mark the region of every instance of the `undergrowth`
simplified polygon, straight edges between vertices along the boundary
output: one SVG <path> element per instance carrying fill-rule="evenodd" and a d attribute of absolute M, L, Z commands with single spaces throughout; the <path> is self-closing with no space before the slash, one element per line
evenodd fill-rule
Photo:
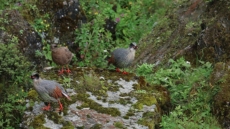
<path fill-rule="evenodd" d="M 110 55 L 111 51 L 118 47 L 128 48 L 128 44 L 132 42 L 138 42 L 143 35 L 151 31 L 155 22 L 157 22 L 158 18 L 162 17 L 166 11 L 166 7 L 167 7 L 171 4 L 171 0 L 167 1 L 156 1 L 146 0 L 140 1 L 132 0 L 108 1 L 94 1 L 86 0 L 81 2 L 81 4 L 86 13 L 88 17 L 88 23 L 82 25 L 81 28 L 76 30 L 76 35 L 75 42 L 79 47 L 79 52 L 80 56 L 78 62 L 77 61 L 78 66 L 89 66 L 106 67 L 106 63 L 105 58 Z"/>
<path fill-rule="evenodd" d="M 211 63 L 207 62 L 199 61 L 199 67 L 192 67 L 189 62 L 185 61 L 183 57 L 175 61 L 171 59 L 169 61 L 169 67 L 165 68 L 161 68 L 154 73 L 150 71 L 152 71 L 154 66 L 150 64 L 146 64 L 140 65 L 137 69 L 137 74 L 141 76 L 145 76 L 148 82 L 152 84 L 161 85 L 169 90 L 172 106 L 172 111 L 168 115 L 164 115 L 160 124 L 162 128 L 170 129 L 183 128 L 214 128 L 212 129 L 220 128 L 216 119 L 212 116 L 211 111 L 212 98 L 216 94 L 218 89 L 212 87 L 209 82 L 209 77 L 213 69 Z"/>
<path fill-rule="evenodd" d="M 12 36 L 12 37 L 7 44 L 0 42 L 0 61 L 1 59 L 0 66 L 0 97 L 1 95 L 0 104 L 0 128 L 8 128 L 6 129 L 15 128 L 19 128 L 19 123 L 20 123 L 25 110 L 26 109 L 25 104 L 25 99 L 27 95 L 27 93 L 25 90 L 29 87 L 27 87 L 29 83 L 27 79 L 30 79 L 28 75 L 29 71 L 29 67 L 30 65 L 26 58 L 25 58 L 17 48 L 18 39 L 14 36 Z"/>

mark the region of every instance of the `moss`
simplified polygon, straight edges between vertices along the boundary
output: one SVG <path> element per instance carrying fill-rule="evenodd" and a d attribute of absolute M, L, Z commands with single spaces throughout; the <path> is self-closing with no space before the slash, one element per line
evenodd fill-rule
<path fill-rule="evenodd" d="M 143 103 L 142 103 L 138 101 L 139 102 L 136 102 L 133 106 L 134 108 L 139 110 L 143 109 Z"/>
<path fill-rule="evenodd" d="M 127 113 L 123 118 L 125 119 L 129 119 L 130 116 L 134 116 L 135 114 L 135 110 L 129 109 Z"/>
<path fill-rule="evenodd" d="M 140 101 L 144 104 L 148 106 L 150 106 L 157 103 L 157 101 L 155 97 L 153 96 L 147 96 L 139 100 Z"/>
<path fill-rule="evenodd" d="M 102 125 L 100 124 L 96 124 L 94 125 L 89 129 L 102 129 Z"/>
<path fill-rule="evenodd" d="M 142 117 L 142 119 L 138 120 L 138 124 L 145 125 L 143 126 L 148 126 L 149 129 L 154 129 L 155 127 L 155 123 L 156 123 L 154 119 L 152 118 L 155 116 L 154 112 L 145 112 Z"/>
<path fill-rule="evenodd" d="M 35 103 L 34 101 L 29 101 L 29 106 L 28 110 L 32 111 L 33 109 L 33 107 Z"/>
<path fill-rule="evenodd" d="M 35 90 L 31 90 L 28 92 L 28 96 L 26 96 L 30 99 L 34 100 L 34 101 L 38 99 L 38 94 Z"/>
<path fill-rule="evenodd" d="M 78 90 L 83 91 L 89 91 L 93 94 L 99 96 L 107 96 L 107 94 L 106 94 L 109 87 L 109 86 L 106 81 L 100 81 L 100 78 L 96 74 L 95 72 L 91 72 L 88 74 L 83 74 L 83 76 L 81 76 L 79 80 L 81 82 L 78 85 Z"/>
<path fill-rule="evenodd" d="M 88 99 L 89 95 L 87 94 L 78 94 L 77 97 L 77 99 L 84 102 L 82 105 L 77 107 L 78 109 L 87 108 L 85 107 L 90 107 L 90 108 L 95 110 L 99 112 L 100 113 L 104 113 L 109 114 L 113 116 L 120 116 L 120 114 L 121 114 L 119 110 L 115 108 L 107 108 L 103 107 L 99 104 L 90 99 Z"/>
<path fill-rule="evenodd" d="M 58 115 L 58 113 L 56 112 L 48 112 L 47 115 L 48 119 L 52 120 L 53 121 L 55 122 L 53 123 L 59 124 L 63 121 L 62 116 Z"/>
<path fill-rule="evenodd" d="M 74 126 L 71 122 L 67 121 L 65 122 L 63 122 L 63 127 L 60 129 L 74 129 Z"/>
<path fill-rule="evenodd" d="M 45 122 L 45 118 L 44 120 L 45 115 L 43 114 L 39 114 L 41 115 L 36 116 L 32 122 L 31 122 L 29 126 L 34 128 L 35 129 L 50 129 L 43 126 L 43 125 Z"/>
<path fill-rule="evenodd" d="M 109 86 L 109 89 L 107 90 L 114 92 L 119 91 L 119 86 L 117 85 L 113 85 Z"/>
<path fill-rule="evenodd" d="M 118 128 L 123 129 L 125 128 L 122 122 L 116 122 L 115 121 L 114 126 Z"/>
<path fill-rule="evenodd" d="M 150 106 L 157 103 L 157 100 L 156 99 L 153 95 L 149 94 L 142 94 L 144 95 L 139 95 L 138 98 L 138 103 L 137 101 L 134 105 L 133 104 L 134 108 L 141 110 L 143 108 L 143 104 L 144 105 Z"/>
<path fill-rule="evenodd" d="M 66 99 L 67 98 L 63 98 L 61 99 L 61 103 L 62 103 L 64 108 L 63 109 L 64 116 L 65 115 L 69 114 L 67 113 L 68 111 L 68 106 L 76 102 L 77 100 L 77 95 L 74 95 L 70 97 L 71 99 L 71 101 Z"/>
<path fill-rule="evenodd" d="M 213 88 L 218 88 L 212 86 L 218 85 L 218 87 L 219 89 L 214 98 L 213 111 L 214 114 L 218 116 L 218 119 L 220 123 L 229 123 L 230 119 L 229 103 L 230 97 L 230 91 L 229 87 L 230 83 L 229 79 L 230 77 L 230 72 L 229 67 L 228 69 L 230 63 L 228 62 L 227 64 L 222 62 L 218 62 L 220 63 L 216 63 L 212 76 L 210 77 L 212 81 L 213 85 L 209 85 Z M 225 127 L 229 126 L 230 124 L 226 124 Z"/>
<path fill-rule="evenodd" d="M 130 98 L 128 99 L 120 98 L 119 101 L 119 103 L 123 105 L 127 105 L 127 104 L 132 102 L 130 102 Z"/>

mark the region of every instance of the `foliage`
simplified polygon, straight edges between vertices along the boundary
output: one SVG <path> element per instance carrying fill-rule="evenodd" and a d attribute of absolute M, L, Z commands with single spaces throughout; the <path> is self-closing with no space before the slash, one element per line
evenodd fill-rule
<path fill-rule="evenodd" d="M 22 115 L 23 115 L 26 108 L 25 105 L 25 98 L 27 95 L 27 93 L 22 90 L 22 87 L 12 86 L 11 88 L 15 89 L 11 91 L 7 91 L 6 91 L 4 95 L 4 96 L 1 97 L 2 101 L 1 99 L 0 110 L 1 110 L 0 117 L 0 128 L 12 128 L 12 129 L 19 126 L 20 121 L 21 123 Z M 9 88 L 7 89 L 9 90 Z"/>
<path fill-rule="evenodd" d="M 114 126 L 120 129 L 125 129 L 125 128 L 122 122 L 114 122 Z"/>
<path fill-rule="evenodd" d="M 103 96 L 107 95 L 107 90 L 108 92 L 109 87 L 106 83 L 105 81 L 101 80 L 100 79 L 96 74 L 92 73 L 88 74 L 90 75 L 84 74 L 84 75 L 80 77 L 80 81 L 77 88 L 80 89 L 78 90 L 82 92 L 84 91 L 88 91 L 93 92 L 91 93 L 99 96 Z"/>
<path fill-rule="evenodd" d="M 76 34 L 78 35 L 75 40 L 76 43 L 78 43 L 80 50 L 80 56 L 83 61 L 78 63 L 79 66 L 97 66 L 99 67 L 106 66 L 105 55 L 105 48 L 108 48 L 112 46 L 111 39 L 111 33 L 107 32 L 106 32 L 104 28 L 100 28 L 104 23 L 102 19 L 103 18 L 98 17 L 98 18 L 93 20 L 92 23 L 93 26 L 89 23 L 83 25 L 80 30 L 76 30 Z M 92 32 L 91 30 L 92 28 Z"/>
<path fill-rule="evenodd" d="M 89 20 L 89 22 L 85 24 L 79 29 L 76 30 L 76 35 L 75 43 L 79 44 L 80 54 L 80 58 L 82 61 L 78 61 L 78 66 L 90 66 L 105 67 L 106 65 L 105 57 L 108 55 L 107 51 L 108 49 L 110 53 L 115 47 L 128 47 L 129 42 L 138 42 L 143 35 L 152 30 L 153 24 L 157 21 L 159 17 L 163 16 L 166 10 L 165 8 L 159 8 L 170 5 L 171 0 L 169 1 L 159 1 L 153 2 L 150 0 L 145 0 L 141 1 L 131 0 L 127 1 L 123 0 L 117 1 L 94 1 L 86 0 L 80 2 L 87 15 Z M 104 26 L 111 26 L 110 23 L 114 23 L 115 32 L 106 30 Z M 108 19 L 109 23 L 105 23 Z M 110 38 L 114 36 L 117 38 Z"/>
<path fill-rule="evenodd" d="M 184 60 L 184 58 L 181 58 L 175 61 L 171 59 L 169 61 L 170 66 L 167 68 L 161 68 L 154 73 L 150 73 L 149 71 L 152 70 L 152 65 L 144 64 L 143 66 L 139 66 L 137 70 L 137 74 L 140 75 L 145 76 L 148 82 L 152 84 L 161 85 L 165 87 L 169 90 L 172 104 L 175 109 L 168 115 L 164 115 L 162 119 L 161 126 L 163 128 L 217 128 L 219 127 L 216 121 L 211 114 L 211 103 L 212 97 L 217 93 L 217 89 L 210 87 L 209 82 L 209 77 L 212 71 L 212 66 L 209 62 L 205 62 L 199 61 L 199 67 L 195 68 L 191 67 L 190 63 Z"/>
<path fill-rule="evenodd" d="M 49 18 L 49 14 L 47 14 L 43 15 L 43 16 L 38 18 L 34 20 L 34 22 L 33 26 L 36 32 L 40 33 L 45 32 L 49 29 L 50 25 L 47 21 L 48 20 L 45 20 Z"/>
<path fill-rule="evenodd" d="M 26 60 L 17 48 L 16 44 L 18 41 L 17 37 L 13 36 L 9 43 L 5 44 L 4 43 L 0 43 L 0 55 L 1 53 L 0 61 L 1 59 L 0 66 L 0 74 L 2 79 L 15 80 L 18 82 L 23 82 L 23 79 L 19 77 L 22 76 L 23 76 L 25 71 L 24 71 L 25 69 L 24 68 L 29 66 L 29 62 L 27 61 Z"/>
<path fill-rule="evenodd" d="M 23 0 L 2 0 L 0 6 L 0 10 L 2 10 L 7 8 L 10 9 L 8 8 L 16 9 L 21 5 L 21 1 Z"/>
<path fill-rule="evenodd" d="M 18 127 L 20 122 L 21 122 L 22 116 L 26 107 L 25 106 L 25 98 L 27 94 L 24 90 L 28 84 L 29 63 L 26 59 L 17 48 L 16 44 L 17 45 L 18 41 L 17 37 L 12 36 L 12 38 L 8 43 L 4 44 L 5 43 L 0 43 L 0 55 L 1 53 L 0 61 L 1 59 L 0 66 L 0 94 L 1 98 L 0 103 L 0 111 L 1 109 L 0 118 L 0 128 L 13 128 Z"/>

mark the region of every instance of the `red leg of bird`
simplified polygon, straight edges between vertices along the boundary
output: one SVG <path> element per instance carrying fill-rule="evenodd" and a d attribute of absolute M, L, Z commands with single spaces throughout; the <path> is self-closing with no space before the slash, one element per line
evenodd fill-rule
<path fill-rule="evenodd" d="M 64 72 L 63 65 L 61 71 L 60 69 L 58 75 L 62 75 Z"/>
<path fill-rule="evenodd" d="M 59 99 L 58 101 L 59 104 L 60 108 L 59 106 L 59 111 L 62 111 L 63 109 L 63 107 Z"/>
<path fill-rule="evenodd" d="M 117 72 L 121 72 L 119 68 L 116 68 L 116 70 Z"/>
<path fill-rule="evenodd" d="M 123 71 L 122 74 L 127 75 L 128 73 L 129 72 Z"/>
<path fill-rule="evenodd" d="M 67 65 L 67 70 L 66 71 L 67 73 L 71 73 L 71 71 Z"/>
<path fill-rule="evenodd" d="M 43 107 L 42 109 L 48 111 L 50 110 L 50 104 L 49 102 L 48 106 Z"/>

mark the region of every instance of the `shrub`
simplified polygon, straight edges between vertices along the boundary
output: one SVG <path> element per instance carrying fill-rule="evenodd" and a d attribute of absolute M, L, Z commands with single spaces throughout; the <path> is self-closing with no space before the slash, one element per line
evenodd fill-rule
<path fill-rule="evenodd" d="M 18 42 L 17 37 L 12 36 L 12 39 L 7 43 L 0 43 L 0 61 L 1 59 L 0 66 L 0 94 L 1 98 L 0 103 L 0 111 L 1 109 L 0 118 L 0 128 L 19 128 L 19 123 L 21 122 L 22 116 L 26 107 L 25 106 L 25 98 L 28 94 L 23 90 L 25 90 L 28 83 L 29 76 L 28 75 L 29 67 L 29 63 L 26 59 L 20 52 L 17 48 L 17 44 Z"/>
<path fill-rule="evenodd" d="M 174 109 L 168 115 L 164 115 L 162 118 L 161 127 L 164 128 L 219 128 L 218 123 L 211 113 L 211 102 L 213 97 L 218 90 L 214 88 L 210 88 L 209 81 L 209 77 L 212 71 L 212 67 L 211 63 L 199 61 L 199 67 L 193 68 L 183 57 L 175 61 L 171 59 L 169 60 L 170 66 L 166 68 L 161 68 L 154 73 L 149 71 L 152 71 L 153 65 L 145 64 L 142 65 L 137 68 L 137 75 L 145 76 L 147 81 L 152 84 L 161 85 L 165 87 L 169 90 L 170 94 L 171 101 Z"/>

